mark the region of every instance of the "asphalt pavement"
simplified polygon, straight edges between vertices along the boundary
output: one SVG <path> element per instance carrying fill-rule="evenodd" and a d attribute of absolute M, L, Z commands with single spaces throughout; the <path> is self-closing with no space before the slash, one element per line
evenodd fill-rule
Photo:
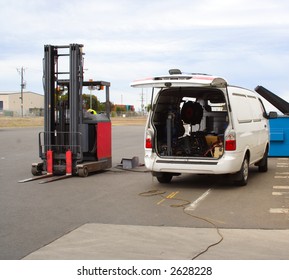
<path fill-rule="evenodd" d="M 39 184 L 37 181 L 19 185 L 18 180 L 30 177 L 31 163 L 38 161 L 38 133 L 42 128 L 0 129 L 0 259 L 143 259 L 191 259 L 201 253 L 209 246 L 219 241 L 222 235 L 222 241 L 197 257 L 197 259 L 289 259 L 289 218 L 288 175 L 289 163 L 288 158 L 269 158 L 269 169 L 268 173 L 258 173 L 253 166 L 250 170 L 249 184 L 245 187 L 236 187 L 223 176 L 182 175 L 173 179 L 172 183 L 161 185 L 142 167 L 129 171 L 124 171 L 118 168 L 122 158 L 139 157 L 141 164 L 143 157 L 143 126 L 113 126 L 113 168 L 107 171 L 94 174 L 86 178 L 73 177 L 68 179 L 47 184 Z M 163 195 L 144 197 L 139 194 L 158 189 Z M 184 207 L 173 207 L 180 204 L 185 200 L 190 202 L 186 207 L 190 215 L 184 214 Z M 219 235 L 215 227 L 219 228 Z"/>

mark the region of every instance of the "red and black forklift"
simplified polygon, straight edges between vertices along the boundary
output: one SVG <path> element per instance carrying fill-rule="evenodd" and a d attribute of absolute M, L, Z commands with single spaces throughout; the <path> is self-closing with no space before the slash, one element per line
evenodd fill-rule
<path fill-rule="evenodd" d="M 111 135 L 110 105 L 109 94 L 110 83 L 105 81 L 83 81 L 83 70 L 83 45 L 77 44 L 71 44 L 62 46 L 48 45 L 44 45 L 43 74 L 44 96 L 44 132 L 39 132 L 39 156 L 43 162 L 32 164 L 32 174 L 36 176 L 18 182 L 24 182 L 51 177 L 39 183 L 45 183 L 66 178 L 75 175 L 82 177 L 86 177 L 89 173 L 107 169 L 112 166 Z M 94 88 L 105 91 L 105 112 L 94 114 L 87 112 L 87 108 L 84 108 L 82 97 L 83 87 Z"/>

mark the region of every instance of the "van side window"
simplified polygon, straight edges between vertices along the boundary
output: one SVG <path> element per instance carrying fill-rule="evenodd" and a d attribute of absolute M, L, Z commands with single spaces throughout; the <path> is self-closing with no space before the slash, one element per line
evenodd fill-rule
<path fill-rule="evenodd" d="M 258 99 L 254 96 L 249 96 L 248 94 L 247 98 L 249 102 L 253 118 L 253 122 L 260 122 L 262 118 L 262 114 L 261 105 Z"/>
<path fill-rule="evenodd" d="M 236 113 L 238 122 L 241 123 L 248 123 L 252 122 L 253 117 L 251 107 L 247 97 L 245 94 L 233 93 L 232 95 L 235 100 L 235 102 L 234 103 L 238 106 L 235 106 Z"/>

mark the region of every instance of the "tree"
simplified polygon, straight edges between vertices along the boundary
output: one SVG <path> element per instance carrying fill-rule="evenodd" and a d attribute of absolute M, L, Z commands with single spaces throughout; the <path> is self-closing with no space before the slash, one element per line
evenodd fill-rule
<path fill-rule="evenodd" d="M 101 104 L 98 100 L 96 96 L 88 94 L 82 94 L 82 96 L 83 108 L 88 109 L 92 109 L 98 112 L 99 111 L 104 111 L 105 109 L 105 105 Z M 55 100 L 56 101 L 68 101 L 68 93 L 67 89 L 61 89 L 63 90 L 56 89 Z M 90 108 L 90 96 L 92 100 L 92 108 Z"/>
<path fill-rule="evenodd" d="M 150 112 L 152 108 L 151 104 L 149 104 L 145 107 L 147 112 Z"/>
<path fill-rule="evenodd" d="M 98 112 L 99 111 L 101 111 L 101 107 L 102 107 L 96 96 L 92 95 L 91 97 L 90 94 L 82 94 L 83 107 L 87 109 L 92 109 Z M 93 108 L 90 108 L 90 98 L 92 98 L 92 105 L 91 107 Z"/>

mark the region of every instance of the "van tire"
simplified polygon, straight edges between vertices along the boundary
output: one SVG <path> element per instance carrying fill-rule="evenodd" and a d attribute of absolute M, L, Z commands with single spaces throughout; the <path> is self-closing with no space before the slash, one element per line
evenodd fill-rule
<path fill-rule="evenodd" d="M 173 175 L 169 173 L 160 173 L 157 175 L 157 179 L 159 183 L 170 183 L 172 179 Z"/>
<path fill-rule="evenodd" d="M 259 163 L 258 164 L 258 171 L 261 172 L 267 172 L 268 170 L 268 149 L 267 147 L 263 157 Z"/>
<path fill-rule="evenodd" d="M 248 155 L 246 155 L 242 163 L 242 165 L 240 171 L 235 175 L 237 179 L 235 180 L 235 184 L 239 186 L 243 186 L 247 185 L 249 172 L 249 159 Z"/>

